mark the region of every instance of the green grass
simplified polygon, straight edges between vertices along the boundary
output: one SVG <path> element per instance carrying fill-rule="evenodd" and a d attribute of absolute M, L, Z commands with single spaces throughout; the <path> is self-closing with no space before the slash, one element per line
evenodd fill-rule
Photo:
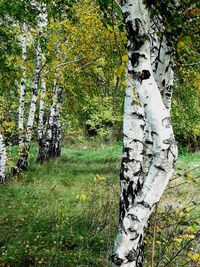
<path fill-rule="evenodd" d="M 31 152 L 30 168 L 23 176 L 17 180 L 11 177 L 8 184 L 0 187 L 0 266 L 21 267 L 31 266 L 68 267 L 82 267 L 80 266 L 103 267 L 110 266 L 110 255 L 112 248 L 117 223 L 119 188 L 119 173 L 121 153 L 122 148 L 120 144 L 108 145 L 83 143 L 69 146 L 66 145 L 62 152 L 62 156 L 58 159 L 50 161 L 42 165 L 38 165 L 34 163 L 34 159 L 36 152 L 35 146 Z M 179 172 L 185 172 L 185 170 L 197 165 L 200 158 L 200 154 L 196 153 L 192 155 L 188 154 L 180 157 L 179 166 Z M 196 184 L 191 189 L 196 190 Z M 16 153 L 15 148 L 11 153 Z"/>

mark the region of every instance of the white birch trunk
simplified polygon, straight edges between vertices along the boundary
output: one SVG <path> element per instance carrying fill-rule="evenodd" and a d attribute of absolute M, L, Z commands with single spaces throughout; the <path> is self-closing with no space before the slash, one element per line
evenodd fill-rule
<path fill-rule="evenodd" d="M 152 44 L 151 53 L 151 62 L 154 75 L 156 82 L 161 94 L 164 103 L 170 115 L 171 107 L 171 101 L 173 90 L 173 83 L 174 79 L 173 64 L 172 58 L 173 54 L 173 50 L 172 43 L 168 41 L 164 33 L 164 27 L 162 24 L 162 18 L 158 17 L 152 25 L 151 28 L 151 46 Z M 159 35 L 156 33 L 159 32 Z"/>
<path fill-rule="evenodd" d="M 42 56 L 45 57 L 42 54 L 40 42 L 40 38 L 42 37 L 43 33 L 44 30 L 47 25 L 47 7 L 45 3 L 42 3 L 42 4 L 35 2 L 37 3 L 35 3 L 39 11 L 39 14 L 37 18 L 37 22 L 39 29 L 39 34 L 38 39 L 39 37 L 37 48 L 37 58 L 35 72 L 35 76 L 33 89 L 32 100 L 31 102 L 29 115 L 27 124 L 26 139 L 27 142 L 30 142 L 32 134 L 32 130 L 34 121 L 35 112 L 36 108 L 36 104 L 38 93 L 38 87 L 39 79 L 41 64 Z M 43 84 L 43 90 L 45 90 L 46 89 L 44 83 Z M 42 104 L 44 103 L 42 98 Z"/>
<path fill-rule="evenodd" d="M 42 139 L 40 140 L 39 145 L 39 150 L 37 158 L 36 162 L 37 161 L 38 163 L 42 163 L 48 160 L 52 157 L 51 152 L 52 154 L 53 136 L 53 128 L 55 120 L 56 114 L 57 97 L 56 94 L 56 81 L 54 81 L 53 94 L 52 98 L 52 102 L 48 119 L 46 123 L 46 127 L 45 132 Z"/>
<path fill-rule="evenodd" d="M 35 115 L 37 98 L 38 94 L 38 87 L 40 71 L 41 66 L 41 62 L 42 56 L 41 49 L 39 41 L 38 40 L 37 51 L 37 55 L 36 64 L 34 81 L 32 93 L 32 98 L 30 106 L 29 114 L 27 124 L 25 140 L 28 144 L 31 141 L 33 125 L 34 123 L 34 119 Z"/>
<path fill-rule="evenodd" d="M 61 152 L 61 146 L 62 132 L 62 128 L 60 114 L 61 109 L 62 105 L 62 87 L 58 85 L 56 89 L 56 95 L 57 99 L 56 106 L 56 112 L 55 123 L 54 142 L 54 150 L 53 154 L 55 158 L 56 157 L 60 156 Z"/>
<path fill-rule="evenodd" d="M 24 103 L 25 99 L 26 83 L 26 57 L 27 59 L 26 52 L 26 40 L 27 28 L 25 22 L 23 25 L 22 48 L 22 75 L 20 87 L 20 95 L 19 104 L 18 123 L 19 141 L 19 147 L 22 147 L 24 142 Z"/>
<path fill-rule="evenodd" d="M 41 80 L 41 89 L 40 100 L 39 113 L 38 132 L 38 140 L 40 140 L 43 138 L 44 130 L 44 114 L 45 104 L 44 102 L 46 90 L 46 83 L 44 77 L 42 77 Z M 44 35 L 44 30 L 46 29 L 48 22 L 47 16 L 48 18 L 47 10 L 47 6 L 45 3 L 39 4 L 38 2 L 38 8 L 40 11 L 40 13 L 38 17 L 38 25 L 40 30 L 39 35 L 42 36 Z M 42 53 L 42 58 L 43 64 L 46 60 L 46 58 L 44 53 Z"/>
<path fill-rule="evenodd" d="M 41 64 L 41 57 L 42 57 L 40 44 L 38 41 L 37 50 L 37 56 L 36 61 L 35 74 L 33 86 L 32 91 L 32 96 L 29 113 L 26 129 L 26 132 L 23 146 L 20 148 L 20 152 L 19 159 L 17 164 L 17 168 L 16 172 L 19 173 L 22 171 L 27 169 L 28 163 L 28 157 L 33 128 L 35 115 L 37 98 L 38 94 L 38 85 L 40 72 Z"/>
<path fill-rule="evenodd" d="M 49 117 L 46 124 L 46 131 L 39 143 L 39 150 L 36 162 L 41 163 L 42 163 L 52 158 L 60 156 L 61 150 L 61 143 L 62 133 L 60 117 L 61 102 L 62 94 L 62 88 L 57 85 L 55 80 L 54 83 L 54 87 L 52 99 L 52 104 L 51 104 Z"/>
<path fill-rule="evenodd" d="M 47 5 L 44 3 L 41 4 L 34 1 L 33 0 L 33 5 L 38 9 L 39 13 L 38 17 L 36 19 L 39 30 L 37 48 L 36 64 L 34 78 L 33 88 L 32 92 L 32 96 L 29 113 L 28 119 L 27 121 L 26 132 L 23 146 L 21 146 L 20 151 L 19 159 L 17 165 L 17 170 L 14 171 L 14 175 L 15 173 L 19 173 L 23 170 L 26 170 L 28 165 L 28 157 L 32 135 L 34 122 L 38 92 L 38 86 L 41 67 L 42 54 L 40 41 L 43 34 L 43 29 L 46 27 L 47 23 Z"/>
<path fill-rule="evenodd" d="M 46 83 L 44 77 L 42 77 L 41 80 L 41 92 L 40 96 L 39 113 L 38 130 L 38 140 L 41 140 L 43 138 L 45 127 L 44 118 L 45 104 L 44 100 L 45 100 L 46 87 Z"/>
<path fill-rule="evenodd" d="M 129 208 L 133 203 L 134 199 L 132 197 L 135 191 L 137 191 L 139 186 L 140 188 L 143 183 L 142 171 L 143 149 L 143 133 L 145 125 L 143 108 L 141 107 L 141 103 L 136 91 L 135 84 L 127 72 L 127 79 L 126 79 L 128 87 L 127 87 L 125 96 L 124 113 L 124 124 L 123 128 L 124 140 L 123 155 L 120 175 L 121 187 L 121 205 L 120 207 L 121 211 L 121 215 L 120 222 L 122 222 L 124 215 Z"/>
<path fill-rule="evenodd" d="M 0 184 L 5 184 L 6 182 L 6 173 L 5 171 L 7 159 L 6 148 L 2 133 L 0 133 Z"/>
<path fill-rule="evenodd" d="M 54 82 L 54 87 L 52 100 L 52 104 L 50 108 L 50 114 L 49 119 L 47 123 L 47 140 L 50 140 L 52 143 L 53 135 L 53 127 L 55 122 L 56 114 L 57 98 L 57 85 L 55 80 Z"/>
<path fill-rule="evenodd" d="M 151 24 L 149 12 L 142 0 L 128 0 L 122 7 L 127 28 L 128 44 L 128 54 L 129 58 L 128 71 L 129 77 L 132 77 L 136 90 L 137 95 L 143 108 L 144 115 L 141 120 L 143 124 L 140 131 L 136 124 L 139 117 L 130 116 L 131 124 L 125 112 L 124 121 L 124 133 L 126 136 L 127 128 L 134 137 L 133 142 L 144 144 L 144 150 L 142 145 L 134 148 L 134 152 L 127 154 L 126 160 L 129 164 L 128 168 L 122 169 L 121 178 L 121 190 L 120 220 L 119 227 L 112 258 L 113 266 L 139 267 L 143 266 L 143 242 L 144 230 L 155 205 L 160 199 L 168 182 L 172 175 L 177 156 L 177 149 L 170 120 L 169 108 L 170 102 L 164 98 L 162 99 L 160 91 L 158 87 L 162 84 L 159 79 L 161 72 L 161 67 L 157 78 L 153 71 L 153 67 L 151 57 L 151 41 L 150 30 Z M 129 102 L 125 100 L 125 110 L 132 111 Z M 139 171 L 132 158 L 137 159 L 137 163 L 141 165 Z M 139 179 L 141 182 L 137 188 L 135 184 Z M 152 161 L 147 160 L 149 152 Z M 133 171 L 127 172 L 131 167 Z M 130 185 L 131 179 L 135 181 Z M 147 140 L 150 146 L 146 146 Z M 139 134 L 140 138 L 136 138 Z M 165 58 L 163 53 L 163 60 Z M 122 178 L 125 177 L 124 182 Z M 124 160 L 123 156 L 122 165 Z M 171 76 L 168 80 L 171 80 Z"/>

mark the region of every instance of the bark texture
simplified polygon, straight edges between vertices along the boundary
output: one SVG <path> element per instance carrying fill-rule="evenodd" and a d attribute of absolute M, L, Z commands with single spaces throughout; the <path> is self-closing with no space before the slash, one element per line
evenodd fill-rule
<path fill-rule="evenodd" d="M 6 182 L 6 171 L 5 173 L 6 163 L 7 159 L 6 148 L 2 133 L 0 133 L 0 184 L 5 184 Z"/>
<path fill-rule="evenodd" d="M 38 140 L 41 140 L 43 138 L 45 125 L 44 119 L 45 105 L 45 99 L 46 87 L 46 83 L 44 77 L 42 77 L 41 80 L 41 91 L 40 98 L 39 113 L 38 130 Z"/>
<path fill-rule="evenodd" d="M 123 2 L 122 9 L 127 29 L 128 44 L 127 47 L 129 60 L 127 64 L 127 82 L 128 86 L 126 90 L 124 121 L 124 151 L 122 162 L 120 178 L 121 188 L 119 226 L 112 258 L 113 266 L 139 267 L 143 267 L 143 245 L 144 231 L 155 205 L 160 199 L 168 182 L 172 175 L 177 157 L 177 148 L 170 120 L 170 113 L 173 78 L 173 72 L 171 62 L 172 49 L 164 35 L 163 38 L 156 38 L 156 30 L 148 9 L 142 0 L 131 0 Z"/>
<path fill-rule="evenodd" d="M 27 59 L 26 52 L 26 42 L 27 28 L 25 22 L 23 25 L 22 48 L 22 76 L 20 86 L 20 95 L 19 104 L 18 123 L 19 141 L 19 147 L 21 147 L 23 146 L 24 138 L 24 103 L 25 99 L 26 83 L 26 57 Z"/>
<path fill-rule="evenodd" d="M 19 159 L 17 163 L 17 168 L 16 172 L 19 173 L 27 169 L 28 165 L 28 156 L 30 148 L 30 143 L 31 141 L 33 128 L 35 115 L 37 98 L 38 94 L 38 87 L 39 79 L 41 64 L 41 59 L 42 57 L 40 44 L 38 41 L 37 50 L 37 54 L 35 71 L 34 80 L 32 91 L 32 97 L 30 106 L 28 119 L 26 129 L 26 133 L 24 139 L 23 144 L 20 148 Z"/>
<path fill-rule="evenodd" d="M 38 9 L 39 13 L 36 19 L 38 27 L 39 32 L 38 33 L 38 37 L 36 51 L 36 62 L 32 92 L 32 97 L 30 105 L 29 113 L 26 127 L 26 131 L 23 140 L 20 144 L 20 148 L 19 157 L 17 164 L 17 168 L 14 170 L 14 174 L 18 174 L 27 169 L 28 165 L 28 157 L 30 148 L 30 144 L 32 136 L 34 122 L 36 109 L 36 105 L 38 94 L 38 86 L 41 68 L 42 55 L 41 44 L 41 40 L 43 36 L 43 31 L 47 24 L 47 7 L 45 3 L 41 3 L 33 2 L 32 4 Z M 41 120 L 42 118 L 42 114 L 40 118 Z M 45 90 L 44 87 L 43 90 Z"/>
<path fill-rule="evenodd" d="M 52 99 L 52 103 L 50 109 L 50 113 L 46 124 L 46 128 L 44 133 L 42 137 L 39 141 L 39 150 L 37 158 L 37 163 L 42 163 L 52 158 L 54 158 L 60 156 L 61 152 L 61 145 L 62 133 L 60 117 L 60 112 L 62 100 L 62 89 L 55 81 L 54 86 L 53 95 Z"/>

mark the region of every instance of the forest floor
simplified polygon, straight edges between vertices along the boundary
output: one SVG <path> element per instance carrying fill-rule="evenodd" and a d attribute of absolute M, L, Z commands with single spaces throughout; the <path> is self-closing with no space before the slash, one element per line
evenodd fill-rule
<path fill-rule="evenodd" d="M 36 148 L 34 147 L 31 152 L 30 169 L 21 177 L 16 178 L 10 177 L 7 185 L 0 187 L 0 266 L 15 267 L 41 266 L 50 267 L 103 267 L 110 266 L 110 257 L 117 224 L 119 192 L 119 173 L 122 145 L 118 143 L 111 145 L 90 143 L 86 142 L 72 145 L 67 145 L 63 148 L 61 157 L 41 165 L 35 164 Z M 159 266 L 180 267 L 199 266 L 200 259 L 198 235 L 200 212 L 200 180 L 200 152 L 180 155 L 176 173 L 155 213 L 152 217 L 149 230 L 146 235 L 146 267 Z M 13 150 L 14 155 L 17 152 Z"/>

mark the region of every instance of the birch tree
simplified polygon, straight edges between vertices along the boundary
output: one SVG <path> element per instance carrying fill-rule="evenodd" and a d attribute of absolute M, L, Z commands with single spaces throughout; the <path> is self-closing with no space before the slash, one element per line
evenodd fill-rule
<path fill-rule="evenodd" d="M 40 104 L 39 113 L 38 132 L 38 136 L 39 150 L 36 162 L 42 163 L 52 158 L 56 157 L 60 155 L 61 147 L 60 143 L 61 141 L 61 126 L 60 117 L 61 99 L 62 91 L 61 87 L 57 85 L 56 77 L 58 77 L 58 75 L 56 72 L 53 89 L 52 103 L 50 109 L 49 115 L 45 124 L 44 119 L 45 103 L 46 83 L 44 77 L 42 77 L 41 82 L 41 87 Z M 58 48 L 59 44 L 57 42 L 56 47 L 56 54 L 59 55 L 61 50 Z M 46 59 L 45 58 L 44 53 L 42 58 Z M 47 25 L 47 20 L 46 22 L 45 28 Z"/>
<path fill-rule="evenodd" d="M 61 147 L 62 131 L 61 126 L 60 113 L 62 101 L 62 87 L 57 84 L 56 80 L 55 79 L 54 84 L 53 93 L 49 116 L 46 123 L 46 127 L 42 134 L 40 139 L 39 140 L 39 150 L 37 158 L 37 163 L 42 163 L 52 158 L 60 156 L 61 152 Z"/>
<path fill-rule="evenodd" d="M 55 128 L 53 131 L 53 138 L 54 142 L 53 149 L 52 153 L 53 157 L 57 157 L 60 156 L 61 152 L 61 148 L 62 132 L 61 116 L 60 111 L 61 113 L 62 103 L 62 86 L 59 84 L 57 84 L 56 91 L 57 102 L 56 109 Z"/>
<path fill-rule="evenodd" d="M 38 88 L 39 76 L 41 65 L 41 48 L 39 44 L 37 46 L 37 55 L 34 79 L 32 91 L 32 96 L 29 113 L 26 129 L 26 131 L 23 144 L 20 149 L 19 159 L 17 163 L 17 172 L 20 172 L 27 169 L 28 163 L 28 156 L 30 148 L 30 144 L 32 136 L 32 132 L 33 128 L 35 113 L 36 109 L 36 105 L 38 93 Z"/>
<path fill-rule="evenodd" d="M 172 177 L 177 157 L 177 148 L 170 119 L 170 113 L 173 81 L 172 58 L 172 46 L 164 32 L 163 17 L 159 14 L 157 15 L 151 11 L 151 5 L 147 6 L 147 2 L 142 0 L 130 0 L 122 2 L 122 10 L 126 24 L 128 41 L 127 46 L 128 53 L 127 72 L 127 86 L 125 99 L 124 122 L 123 130 L 124 138 L 124 146 L 120 177 L 121 190 L 120 203 L 120 214 L 118 230 L 112 257 L 113 266 L 139 267 L 143 266 L 143 248 L 144 230 L 156 204 L 160 199 L 170 178 Z"/>
<path fill-rule="evenodd" d="M 0 184 L 5 184 L 6 182 L 6 175 L 5 171 L 6 163 L 7 159 L 6 148 L 2 133 L 0 133 Z"/>
<path fill-rule="evenodd" d="M 43 77 L 41 77 L 41 92 L 40 96 L 39 113 L 38 130 L 38 141 L 40 144 L 40 140 L 43 138 L 45 127 L 44 127 L 45 125 L 44 119 L 45 105 L 45 101 L 46 85 L 45 78 Z"/>
<path fill-rule="evenodd" d="M 20 147 L 19 158 L 18 162 L 17 163 L 17 170 L 15 170 L 19 173 L 22 171 L 27 169 L 28 163 L 28 156 L 30 148 L 30 144 L 32 136 L 34 121 L 35 116 L 37 99 L 38 93 L 38 86 L 41 68 L 42 53 L 41 46 L 41 40 L 43 32 L 43 28 L 44 26 L 45 28 L 47 19 L 46 4 L 39 4 L 35 2 L 33 2 L 33 3 L 39 11 L 39 16 L 38 14 L 37 22 L 39 30 L 37 43 L 36 50 L 36 62 L 32 92 L 32 97 L 30 105 L 29 113 L 26 127 L 26 131 L 22 146 Z"/>
<path fill-rule="evenodd" d="M 21 39 L 22 39 L 22 76 L 20 86 L 20 94 L 19 105 L 18 122 L 19 140 L 19 147 L 23 146 L 23 142 L 24 126 L 24 103 L 25 99 L 26 81 L 26 58 L 27 58 L 26 54 L 26 50 L 27 44 L 26 46 L 27 32 L 27 27 L 25 21 L 23 24 L 23 35 Z"/>

